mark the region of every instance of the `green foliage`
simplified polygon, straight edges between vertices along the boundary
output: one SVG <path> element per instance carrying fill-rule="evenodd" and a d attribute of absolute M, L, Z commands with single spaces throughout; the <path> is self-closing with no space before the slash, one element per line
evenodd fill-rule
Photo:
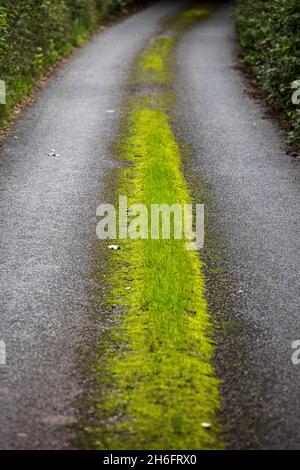
<path fill-rule="evenodd" d="M 100 25 L 101 19 L 112 16 L 129 5 L 139 2 L 132 0 L 16 0 L 0 0 L 0 79 L 5 80 L 7 88 L 7 106 L 0 105 L 0 124 L 7 121 L 15 104 L 24 99 L 30 92 L 35 81 L 46 70 L 74 47 L 81 44 L 90 32 L 96 29 Z"/>
<path fill-rule="evenodd" d="M 294 129 L 290 134 L 290 141 L 294 143 L 300 143 L 300 116 L 291 100 L 292 90 L 291 86 L 294 80 L 300 79 L 300 0 L 238 0 L 236 11 L 237 26 L 245 62 L 255 72 L 262 87 L 267 91 L 270 101 L 281 109 L 291 119 Z"/>

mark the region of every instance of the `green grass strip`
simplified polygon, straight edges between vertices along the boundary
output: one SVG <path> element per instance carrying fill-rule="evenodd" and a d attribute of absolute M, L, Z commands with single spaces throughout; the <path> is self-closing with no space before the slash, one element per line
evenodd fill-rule
<path fill-rule="evenodd" d="M 170 36 L 162 36 L 154 39 L 138 60 L 137 67 L 137 79 L 143 83 L 152 82 L 158 84 L 167 84 L 170 78 L 170 70 L 173 46 L 174 44 L 174 35 Z"/>
<path fill-rule="evenodd" d="M 223 449 L 219 436 L 220 429 L 216 417 L 216 412 L 220 407 L 219 386 L 212 363 L 214 345 L 211 339 L 211 325 L 204 296 L 205 285 L 199 252 L 185 250 L 186 240 L 129 240 L 118 240 L 122 250 L 112 252 L 112 268 L 109 278 L 111 289 L 109 304 L 115 304 L 119 313 L 119 323 L 108 332 L 100 361 L 96 366 L 101 390 L 96 402 L 98 413 L 98 425 L 87 428 L 87 446 L 100 449 Z M 150 214 L 151 204 L 187 204 L 192 202 L 186 181 L 181 171 L 182 164 L 180 150 L 171 127 L 168 112 L 168 90 L 161 90 L 161 84 L 167 82 L 166 63 L 171 52 L 171 39 L 157 39 L 146 49 L 137 63 L 138 75 L 138 93 L 133 99 L 127 112 L 125 129 L 117 151 L 128 164 L 121 170 L 117 194 L 128 197 L 128 206 L 136 203 L 146 205 Z M 141 92 L 140 85 L 148 82 L 160 84 L 156 90 Z"/>

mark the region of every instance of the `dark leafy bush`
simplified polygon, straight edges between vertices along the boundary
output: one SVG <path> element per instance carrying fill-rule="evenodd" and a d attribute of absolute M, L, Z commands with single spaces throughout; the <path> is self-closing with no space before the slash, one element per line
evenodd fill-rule
<path fill-rule="evenodd" d="M 268 94 L 269 100 L 285 113 L 291 120 L 294 128 L 290 135 L 290 143 L 300 143 L 300 115 L 291 99 L 293 82 L 300 79 L 300 0 L 237 0 L 236 17 L 241 46 L 245 62 L 256 74 L 261 85 Z"/>
<path fill-rule="evenodd" d="M 48 68 L 57 62 L 60 58 L 71 50 L 73 46 L 80 45 L 90 32 L 96 29 L 100 25 L 101 19 L 109 17 L 133 3 L 142 3 L 142 1 L 125 0 L 0 0 L 0 80 L 5 80 L 7 89 L 7 106 L 0 105 L 0 123 L 7 120 L 14 105 L 22 100 L 29 94 L 36 79 Z"/>

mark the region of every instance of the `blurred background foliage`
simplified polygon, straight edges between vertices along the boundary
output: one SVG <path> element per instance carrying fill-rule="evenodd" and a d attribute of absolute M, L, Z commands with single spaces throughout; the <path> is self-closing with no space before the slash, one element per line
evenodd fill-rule
<path fill-rule="evenodd" d="M 54 64 L 74 47 L 83 43 L 87 36 L 101 25 L 101 20 L 112 17 L 133 4 L 144 3 L 141 0 L 0 0 L 0 79 L 6 81 L 7 95 L 7 106 L 0 105 L 0 123 L 7 120 L 15 104 L 23 100 L 30 92 L 35 82 L 50 66 Z"/>
<path fill-rule="evenodd" d="M 237 0 L 236 20 L 244 61 L 256 74 L 259 83 L 267 93 L 268 99 L 287 115 L 291 119 L 293 128 L 289 136 L 289 142 L 300 144 L 300 115 L 291 99 L 293 81 L 300 80 L 300 0 Z"/>
<path fill-rule="evenodd" d="M 7 120 L 16 103 L 20 102 L 30 93 L 35 82 L 47 69 L 76 46 L 82 44 L 88 35 L 99 27 L 103 19 L 112 17 L 133 4 L 145 3 L 141 0 L 0 0 L 0 79 L 5 80 L 7 87 L 7 106 L 0 105 L 0 123 Z M 245 63 L 254 71 L 260 84 L 267 93 L 269 100 L 290 118 L 293 126 L 290 136 L 290 143 L 300 143 L 300 115 L 291 100 L 292 90 L 292 82 L 300 79 L 300 0 L 236 0 L 236 22 Z"/>

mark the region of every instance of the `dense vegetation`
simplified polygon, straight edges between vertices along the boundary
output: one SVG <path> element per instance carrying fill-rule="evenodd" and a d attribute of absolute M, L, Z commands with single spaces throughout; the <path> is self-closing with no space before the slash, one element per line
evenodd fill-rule
<path fill-rule="evenodd" d="M 90 32 L 96 29 L 100 25 L 101 19 L 114 15 L 119 11 L 138 1 L 129 0 L 16 0 L 0 0 L 0 79 L 6 81 L 7 91 L 7 106 L 0 105 L 0 122 L 6 121 L 14 105 L 22 100 L 30 92 L 35 81 L 43 72 L 71 50 L 73 46 L 80 45 Z"/>
<path fill-rule="evenodd" d="M 268 94 L 269 100 L 290 117 L 293 127 L 290 137 L 290 142 L 300 143 L 300 115 L 291 99 L 293 82 L 300 79 L 300 0 L 238 0 L 236 9 L 237 25 L 240 37 L 241 46 L 245 62 L 256 73 L 259 82 Z"/>

